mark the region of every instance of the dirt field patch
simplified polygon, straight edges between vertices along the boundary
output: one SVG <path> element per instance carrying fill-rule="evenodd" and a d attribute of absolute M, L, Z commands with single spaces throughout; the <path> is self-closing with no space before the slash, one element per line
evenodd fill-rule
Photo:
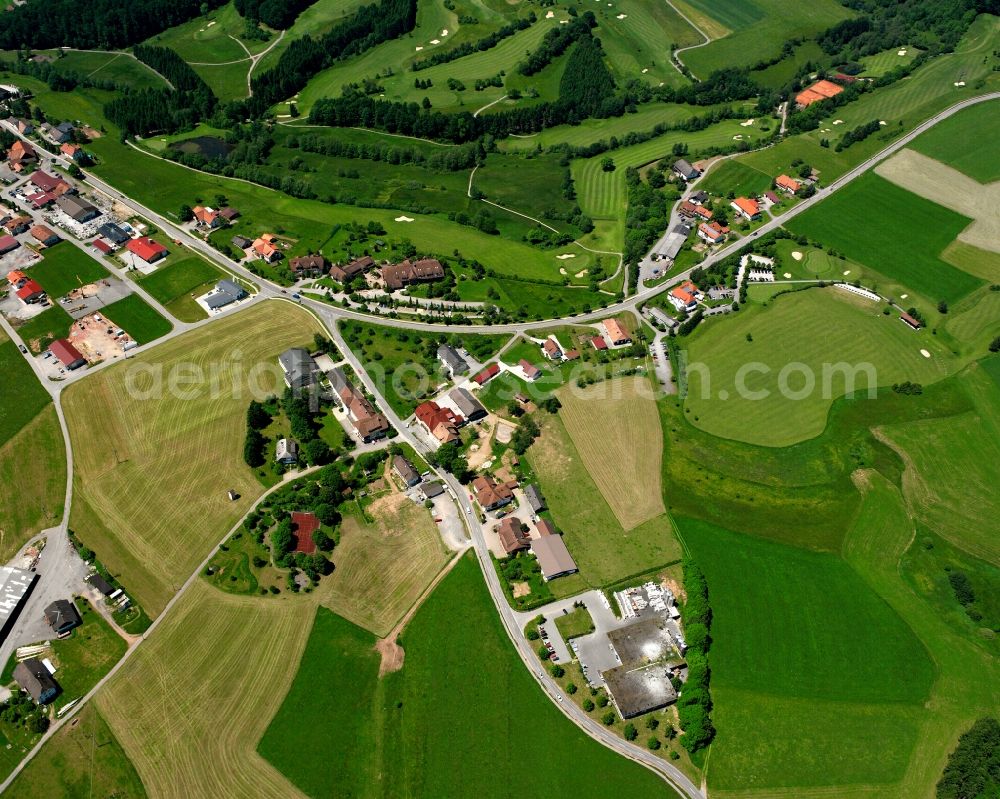
<path fill-rule="evenodd" d="M 559 413 L 585 466 L 625 531 L 629 531 L 643 522 L 666 513 L 661 488 L 662 434 L 658 412 L 644 378 L 636 377 L 599 383 L 584 389 L 565 387 L 558 392 L 563 407 Z"/>
<path fill-rule="evenodd" d="M 1000 252 L 1000 181 L 984 185 L 940 162 L 909 149 L 905 149 L 875 168 L 876 173 L 895 184 L 924 198 L 950 208 L 975 220 L 957 237 L 961 241 L 984 250 Z"/>
<path fill-rule="evenodd" d="M 93 313 L 74 321 L 69 333 L 69 340 L 90 363 L 116 359 L 123 356 L 128 349 L 134 346 L 134 340 L 111 320 L 101 314 Z"/>

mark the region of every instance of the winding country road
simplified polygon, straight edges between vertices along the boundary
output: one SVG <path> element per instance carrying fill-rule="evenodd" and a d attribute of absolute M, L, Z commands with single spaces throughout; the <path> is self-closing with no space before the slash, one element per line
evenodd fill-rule
<path fill-rule="evenodd" d="M 585 733 L 616 752 L 652 770 L 687 799 L 703 798 L 706 794 L 672 764 L 646 750 L 617 737 L 569 700 L 565 701 L 557 684 L 541 667 L 522 631 L 517 617 L 507 601 L 489 554 L 481 525 L 464 489 L 450 474 L 440 472 L 465 520 L 488 589 L 505 629 L 522 662 L 559 709 Z M 645 289 L 623 301 L 587 314 L 550 320 L 489 326 L 477 325 L 449 325 L 387 318 L 304 299 L 300 303 L 320 318 L 344 356 L 402 438 L 423 455 L 429 450 L 390 407 L 339 332 L 338 322 L 343 319 L 358 319 L 389 327 L 453 333 L 522 333 L 555 325 L 590 322 L 624 311 L 635 313 L 640 304 L 667 289 L 669 285 L 690 275 L 691 270 L 676 274 L 660 286 Z M 262 287 L 253 299 L 220 316 L 230 315 L 268 298 L 291 302 L 285 291 L 253 274 L 159 214 L 122 194 L 92 174 L 86 174 L 84 182 L 152 221 L 174 237 L 229 272 Z M 1000 99 L 1000 92 L 993 92 L 961 101 L 930 118 L 805 201 L 759 228 L 752 236 L 763 235 L 837 191 L 907 145 L 920 134 L 963 109 L 985 101 Z M 113 668 L 71 711 L 55 723 L 0 786 L 0 792 L 8 788 L 25 766 L 41 751 L 42 746 L 92 698 L 122 667 L 140 645 L 157 629 L 217 550 L 218 544 L 168 603 L 152 625 Z M 73 495 L 73 450 L 60 402 L 62 390 L 72 382 L 111 364 L 102 364 L 57 384 L 45 378 L 33 357 L 26 358 L 54 401 L 66 445 L 67 467 L 66 500 L 61 524 L 48 533 L 65 537 Z M 212 322 L 217 315 L 200 322 L 183 325 L 174 320 L 175 330 L 141 349 L 145 351 L 190 330 Z M 738 251 L 748 243 L 742 238 L 698 264 L 703 268 Z M 0 324 L 15 342 L 21 342 L 14 329 L 0 317 Z M 66 159 L 48 154 L 68 168 Z"/>

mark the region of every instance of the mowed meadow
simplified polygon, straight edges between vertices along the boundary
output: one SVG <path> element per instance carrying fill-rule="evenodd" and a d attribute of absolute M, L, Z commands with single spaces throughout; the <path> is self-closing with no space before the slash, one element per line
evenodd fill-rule
<path fill-rule="evenodd" d="M 75 455 L 75 501 L 70 525 L 134 594 L 151 615 L 156 615 L 214 545 L 248 508 L 262 488 L 242 461 L 245 410 L 253 392 L 261 397 L 281 389 L 281 380 L 276 358 L 285 348 L 308 343 L 321 328 L 312 316 L 288 303 L 273 300 L 181 336 L 147 353 L 94 375 L 68 389 L 63 399 Z M 231 503 L 225 494 L 233 488 L 242 498 Z"/>

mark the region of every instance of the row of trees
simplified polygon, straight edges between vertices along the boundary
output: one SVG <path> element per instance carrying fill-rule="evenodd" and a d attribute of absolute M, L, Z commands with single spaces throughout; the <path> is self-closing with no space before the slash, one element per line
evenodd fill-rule
<path fill-rule="evenodd" d="M 329 156 L 368 160 L 393 164 L 415 164 L 442 171 L 463 171 L 469 169 L 486 159 L 486 148 L 481 140 L 454 147 L 440 148 L 428 154 L 422 147 L 377 141 L 360 142 L 346 141 L 320 135 L 291 136 L 285 143 L 287 147 Z"/>
<path fill-rule="evenodd" d="M 440 50 L 427 57 L 414 62 L 410 68 L 414 71 L 419 71 L 443 63 L 447 63 L 477 52 L 483 52 L 494 47 L 505 39 L 529 27 L 536 22 L 537 17 L 532 11 L 528 17 L 516 20 L 500 28 L 489 35 L 474 42 L 466 42 L 447 50 Z"/>
<path fill-rule="evenodd" d="M 1000 785 L 1000 722 L 991 716 L 980 719 L 960 737 L 957 747 L 951 754 L 936 791 L 937 799 L 971 799 L 975 797 L 995 796 Z"/>
<path fill-rule="evenodd" d="M 173 50 L 169 48 L 149 45 L 138 45 L 132 49 L 135 57 L 163 76 L 178 91 L 194 91 L 212 94 L 209 87 L 197 72 Z"/>
<path fill-rule="evenodd" d="M 684 585 L 687 599 L 682 609 L 686 644 L 688 648 L 685 656 L 688 666 L 688 676 L 678 701 L 678 716 L 683 733 L 680 741 L 690 753 L 706 747 L 714 736 L 715 731 L 710 718 L 712 703 L 709 691 L 710 670 L 706 656 L 710 645 L 710 631 L 712 618 L 707 581 L 697 562 L 687 557 L 683 563 Z"/>
<path fill-rule="evenodd" d="M 582 16 L 578 16 L 566 25 L 560 25 L 548 31 L 539 45 L 535 50 L 527 54 L 525 60 L 518 65 L 517 70 L 521 75 L 530 76 L 540 71 L 569 48 L 571 44 L 584 36 L 589 36 L 592 28 L 596 27 L 597 22 L 593 12 L 587 11 Z M 575 8 L 571 8 L 571 13 L 575 12 Z"/>
<path fill-rule="evenodd" d="M 238 14 L 250 22 L 255 23 L 261 22 L 269 27 L 279 30 L 287 29 L 302 11 L 314 4 L 317 0 L 234 0 L 234 7 Z"/>
<path fill-rule="evenodd" d="M 175 91 L 167 89 L 145 89 L 127 91 L 104 105 L 105 116 L 121 130 L 123 136 L 145 135 L 154 131 L 170 134 L 194 127 L 198 122 L 211 116 L 216 106 L 216 98 L 210 92 L 192 91 Z"/>

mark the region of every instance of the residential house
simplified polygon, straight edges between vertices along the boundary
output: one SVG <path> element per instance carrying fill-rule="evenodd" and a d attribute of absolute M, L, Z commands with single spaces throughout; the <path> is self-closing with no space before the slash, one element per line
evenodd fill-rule
<path fill-rule="evenodd" d="M 271 234 L 265 234 L 254 241 L 251 246 L 252 253 L 267 263 L 273 263 L 281 259 L 282 255 L 280 251 L 273 242 L 276 240 Z"/>
<path fill-rule="evenodd" d="M 313 254 L 311 255 L 294 257 L 289 260 L 289 267 L 296 277 L 317 276 L 321 275 L 326 269 L 327 264 L 325 258 L 320 254 Z"/>
<path fill-rule="evenodd" d="M 688 182 L 699 177 L 701 172 L 692 166 L 689 162 L 684 159 L 679 159 L 672 165 L 672 171 L 679 176 L 685 181 Z"/>
<path fill-rule="evenodd" d="M 95 571 L 86 578 L 86 582 L 99 591 L 103 596 L 107 597 L 114 593 L 115 589 L 101 574 Z"/>
<path fill-rule="evenodd" d="M 706 221 L 711 221 L 714 217 L 714 212 L 706 206 L 698 205 L 695 208 L 695 215 Z"/>
<path fill-rule="evenodd" d="M 98 227 L 97 231 L 101 236 L 119 246 L 125 244 L 130 238 L 127 232 L 114 223 L 108 222 Z"/>
<path fill-rule="evenodd" d="M 505 483 L 498 483 L 491 475 L 479 475 L 473 479 L 471 486 L 478 503 L 484 510 L 491 511 L 509 504 L 513 501 L 514 496 L 511 487 Z"/>
<path fill-rule="evenodd" d="M 432 282 L 443 278 L 445 273 L 442 264 L 435 258 L 426 258 L 411 262 L 409 258 L 398 264 L 387 265 L 382 268 L 382 277 L 387 289 L 391 291 L 397 290 L 414 283 Z"/>
<path fill-rule="evenodd" d="M 488 382 L 500 372 L 500 367 L 496 362 L 488 366 L 472 378 L 473 382 L 474 382 L 481 386 Z"/>
<path fill-rule="evenodd" d="M 205 302 L 210 310 L 216 310 L 243 299 L 249 295 L 241 286 L 228 279 L 223 279 L 216 284 L 215 290 L 205 298 Z"/>
<path fill-rule="evenodd" d="M 63 122 L 56 126 L 49 125 L 48 123 L 44 123 L 40 128 L 40 132 L 43 137 L 55 144 L 64 144 L 71 140 L 74 127 L 70 122 Z"/>
<path fill-rule="evenodd" d="M 449 396 L 458 408 L 461 413 L 469 422 L 476 421 L 486 416 L 487 412 L 483 405 L 476 400 L 469 391 L 463 388 L 457 388 L 449 392 Z"/>
<path fill-rule="evenodd" d="M 87 363 L 84 357 L 75 347 L 72 343 L 65 339 L 59 339 L 51 343 L 48 350 L 61 362 L 66 369 L 73 370 L 83 366 Z"/>
<path fill-rule="evenodd" d="M 543 354 L 549 359 L 555 361 L 561 361 L 563 358 L 563 352 L 559 344 L 553 337 L 550 337 L 545 340 L 541 346 Z"/>
<path fill-rule="evenodd" d="M 366 443 L 385 437 L 389 429 L 389 423 L 385 416 L 375 410 L 365 396 L 356 389 L 340 368 L 334 368 L 328 374 L 336 399 L 341 403 L 357 433 Z"/>
<path fill-rule="evenodd" d="M 817 102 L 832 98 L 843 91 L 843 87 L 837 84 L 827 80 L 820 80 L 805 89 L 795 96 L 796 105 L 800 108 L 804 108 Z"/>
<path fill-rule="evenodd" d="M 519 362 L 519 366 L 524 374 L 527 380 L 533 381 L 540 377 L 542 373 L 540 369 L 526 360 L 522 358 Z"/>
<path fill-rule="evenodd" d="M 555 534 L 543 534 L 540 538 L 529 541 L 532 553 L 536 556 L 543 578 L 546 582 L 561 576 L 576 573 L 578 568 L 568 550 L 562 536 Z"/>
<path fill-rule="evenodd" d="M 428 481 L 420 485 L 420 492 L 424 499 L 427 500 L 441 495 L 445 491 L 444 487 L 440 481 Z"/>
<path fill-rule="evenodd" d="M 20 247 L 20 243 L 13 235 L 5 235 L 0 238 L 0 255 L 10 252 Z"/>
<path fill-rule="evenodd" d="M 564 359 L 567 361 L 572 361 L 577 360 L 580 356 L 579 350 L 575 349 L 569 349 L 564 352 Z"/>
<path fill-rule="evenodd" d="M 192 208 L 195 221 L 197 225 L 212 229 L 222 226 L 226 220 L 215 210 L 210 207 L 199 206 Z"/>
<path fill-rule="evenodd" d="M 232 237 L 231 242 L 236 248 L 244 251 L 251 247 L 254 241 L 244 236 L 236 235 Z"/>
<path fill-rule="evenodd" d="M 299 456 L 299 447 L 298 442 L 293 439 L 287 438 L 282 438 L 277 441 L 275 460 L 282 465 L 294 465 L 298 462 Z"/>
<path fill-rule="evenodd" d="M 680 285 L 671 290 L 668 296 L 669 300 L 678 311 L 683 311 L 690 312 L 696 309 L 700 292 L 695 284 L 690 281 L 685 281 Z"/>
<path fill-rule="evenodd" d="M 520 520 L 512 516 L 508 516 L 500 521 L 496 529 L 500 543 L 507 555 L 510 555 L 518 551 L 527 549 L 530 544 L 530 540 L 526 534 L 522 531 Z"/>
<path fill-rule="evenodd" d="M 364 256 L 342 266 L 337 264 L 330 266 L 329 274 L 332 278 L 340 283 L 344 283 L 358 274 L 362 273 L 375 265 L 374 259 L 369 256 Z"/>
<path fill-rule="evenodd" d="M 65 143 L 60 146 L 61 154 L 75 162 L 79 162 L 85 160 L 86 154 L 82 147 L 76 144 L 70 143 Z"/>
<path fill-rule="evenodd" d="M 282 353 L 278 360 L 284 374 L 284 381 L 287 386 L 295 391 L 310 388 L 316 384 L 319 367 L 308 351 L 302 348 L 290 348 Z"/>
<path fill-rule="evenodd" d="M 468 373 L 469 369 L 469 365 L 461 355 L 452 347 L 448 345 L 440 345 L 437 350 L 437 357 L 448 374 L 453 378 L 459 375 L 464 375 Z"/>
<path fill-rule="evenodd" d="M 603 326 L 606 332 L 606 336 L 612 345 L 617 346 L 627 345 L 632 343 L 632 338 L 617 319 L 612 318 L 603 321 Z"/>
<path fill-rule="evenodd" d="M 39 302 L 46 296 L 43 288 L 35 279 L 28 279 L 17 289 L 16 294 L 19 299 L 26 304 L 34 304 Z"/>
<path fill-rule="evenodd" d="M 708 199 L 708 193 L 702 190 L 700 190 L 691 194 L 688 199 L 693 203 L 697 205 L 701 205 L 705 203 Z"/>
<path fill-rule="evenodd" d="M 160 260 L 168 255 L 168 250 L 162 245 L 148 237 L 141 237 L 133 239 L 129 239 L 126 244 L 126 249 L 131 253 L 146 263 L 151 264 Z"/>
<path fill-rule="evenodd" d="M 65 194 L 57 198 L 56 205 L 66 214 L 79 223 L 84 223 L 100 216 L 100 211 L 91 203 L 78 196 Z"/>
<path fill-rule="evenodd" d="M 22 135 L 29 136 L 34 133 L 35 128 L 33 122 L 30 120 L 21 118 L 14 120 L 18 133 Z"/>
<path fill-rule="evenodd" d="M 436 438 L 443 443 L 455 442 L 459 440 L 458 428 L 465 424 L 465 419 L 447 407 L 442 407 L 433 401 L 427 401 L 417 406 L 415 410 L 415 415 L 418 421 Z"/>
<path fill-rule="evenodd" d="M 679 215 L 684 218 L 691 218 L 696 214 L 698 206 L 694 203 L 686 200 L 681 202 L 678 211 Z"/>
<path fill-rule="evenodd" d="M 60 690 L 58 685 L 44 664 L 36 658 L 29 658 L 15 665 L 12 675 L 19 687 L 27 693 L 39 705 L 47 704 L 57 697 Z"/>
<path fill-rule="evenodd" d="M 714 245 L 721 243 L 725 240 L 727 234 L 723 232 L 723 227 L 716 223 L 706 224 L 708 223 L 701 223 L 698 229 L 698 237 L 709 244 Z"/>
<path fill-rule="evenodd" d="M 535 514 L 545 511 L 547 506 L 539 488 L 536 484 L 530 484 L 524 488 L 525 497 L 532 510 Z"/>
<path fill-rule="evenodd" d="M 41 170 L 37 170 L 29 177 L 30 183 L 43 192 L 46 192 L 58 197 L 73 191 L 73 187 L 66 181 L 60 177 L 51 175 Z"/>
<path fill-rule="evenodd" d="M 57 635 L 63 636 L 82 623 L 78 610 L 72 601 L 65 599 L 58 599 L 45 608 L 44 615 L 47 623 Z"/>
<path fill-rule="evenodd" d="M 802 185 L 800 182 L 784 174 L 781 174 L 774 179 L 775 186 L 779 189 L 789 194 L 795 194 L 801 189 Z"/>
<path fill-rule="evenodd" d="M 38 159 L 37 153 L 31 144 L 19 139 L 8 149 L 7 159 L 10 166 L 14 171 L 19 173 L 32 166 L 37 163 Z"/>
<path fill-rule="evenodd" d="M 407 487 L 413 487 L 420 483 L 421 479 L 420 473 L 416 469 L 410 461 L 401 455 L 394 455 L 392 463 L 392 467 L 397 476 L 402 480 Z"/>
<path fill-rule="evenodd" d="M 19 288 L 28 281 L 28 277 L 22 270 L 13 270 L 7 273 L 6 278 L 9 284 L 15 289 Z"/>
<path fill-rule="evenodd" d="M 738 215 L 750 221 L 756 220 L 760 218 L 760 211 L 759 206 L 756 200 L 743 197 L 739 197 L 732 201 L 730 205 Z"/>
<path fill-rule="evenodd" d="M 53 231 L 45 225 L 36 225 L 30 228 L 30 234 L 33 238 L 44 246 L 49 247 L 61 241 L 60 237 Z"/>
<path fill-rule="evenodd" d="M 10 235 L 18 235 L 27 231 L 33 220 L 30 216 L 17 214 L 4 221 L 3 226 Z"/>

